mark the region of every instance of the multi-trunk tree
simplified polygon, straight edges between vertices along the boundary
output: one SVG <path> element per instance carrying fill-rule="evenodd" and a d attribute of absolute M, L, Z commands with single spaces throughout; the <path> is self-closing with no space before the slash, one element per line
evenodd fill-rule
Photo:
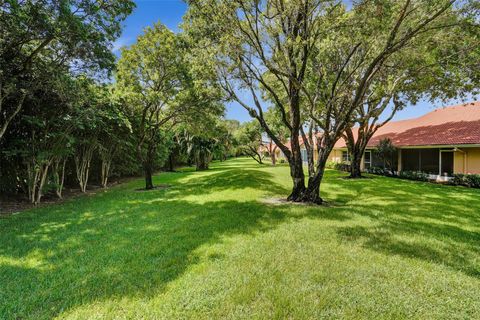
<path fill-rule="evenodd" d="M 464 9 L 470 2 L 450 1 L 407 0 L 399 1 L 358 1 L 347 7 L 341 1 L 297 0 L 290 1 L 272 0 L 259 1 L 241 0 L 218 1 L 212 0 L 192 0 L 185 22 L 186 28 L 198 46 L 197 58 L 204 67 L 214 70 L 215 78 L 232 99 L 247 109 L 251 116 L 257 119 L 265 131 L 282 151 L 289 162 L 293 188 L 288 200 L 293 201 L 321 203 L 320 188 L 327 159 L 335 144 L 352 122 L 353 114 L 367 101 L 377 79 L 396 57 L 408 54 L 411 46 L 423 46 L 446 29 L 451 28 L 451 20 L 462 20 L 467 23 L 472 21 Z M 283 124 L 289 132 L 290 147 L 273 132 L 264 115 L 265 111 L 262 97 L 266 97 L 280 113 Z M 309 162 L 309 178 L 306 186 L 300 149 L 300 136 L 304 140 Z M 319 153 L 313 157 L 314 150 Z"/>
<path fill-rule="evenodd" d="M 247 109 L 250 115 L 258 120 L 264 130 L 281 150 L 288 160 L 294 188 L 288 198 L 292 201 L 304 201 L 306 189 L 299 140 L 300 129 L 302 125 L 301 112 L 302 99 L 301 84 L 305 82 L 308 63 L 315 44 L 322 31 L 321 27 L 328 12 L 335 9 L 335 3 L 328 1 L 234 1 L 199 0 L 190 2 L 190 9 L 186 16 L 185 27 L 197 44 L 199 49 L 196 57 L 205 68 L 210 67 L 214 72 L 216 78 L 230 98 Z M 280 112 L 283 123 L 289 132 L 290 148 L 273 133 L 264 116 L 264 109 L 262 105 L 262 91 L 267 92 Z M 253 104 L 247 102 L 244 95 L 248 95 Z M 272 76 L 278 85 L 272 85 Z"/>
<path fill-rule="evenodd" d="M 368 90 L 363 103 L 353 112 L 351 124 L 345 129 L 344 137 L 349 151 L 350 163 L 350 178 L 361 177 L 361 160 L 368 143 L 377 130 L 389 122 L 398 111 L 409 105 L 414 104 L 420 99 L 425 99 L 433 103 L 437 100 L 444 101 L 451 98 L 467 98 L 471 95 L 475 95 L 479 88 L 479 76 L 477 71 L 480 66 L 480 27 L 471 20 L 455 15 L 450 15 L 445 18 L 444 27 L 433 34 L 418 35 L 414 43 L 405 47 L 400 54 L 395 54 L 377 73 Z M 375 37 L 375 33 L 368 36 Z"/>

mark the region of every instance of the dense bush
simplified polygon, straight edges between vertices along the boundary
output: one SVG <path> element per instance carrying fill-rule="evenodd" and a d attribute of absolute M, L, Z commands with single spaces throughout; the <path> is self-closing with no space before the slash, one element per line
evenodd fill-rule
<path fill-rule="evenodd" d="M 397 177 L 397 172 L 385 168 L 379 167 L 371 167 L 366 170 L 369 173 L 377 175 L 389 176 L 392 177 Z"/>
<path fill-rule="evenodd" d="M 346 172 L 350 171 L 350 164 L 348 163 L 342 162 L 328 161 L 326 164 L 326 168 L 328 169 L 332 169 L 340 171 L 346 171 Z"/>
<path fill-rule="evenodd" d="M 480 188 L 480 175 L 476 174 L 454 174 L 452 180 L 450 180 L 450 184 L 454 185 L 458 185 L 470 187 L 475 188 Z"/>
<path fill-rule="evenodd" d="M 372 167 L 367 170 L 367 172 L 373 174 L 386 176 L 397 177 L 403 179 L 413 180 L 418 181 L 429 181 L 429 176 L 427 173 L 416 171 L 402 171 L 397 174 L 396 173 L 386 169 L 379 167 Z"/>
<path fill-rule="evenodd" d="M 411 180 L 422 181 L 429 181 L 429 175 L 423 172 L 417 171 L 401 171 L 398 176 L 399 178 Z"/>
<path fill-rule="evenodd" d="M 325 167 L 328 169 L 334 169 L 335 167 L 336 162 L 334 161 L 327 161 Z"/>
<path fill-rule="evenodd" d="M 367 172 L 372 174 L 379 175 L 387 175 L 387 171 L 383 168 L 379 167 L 371 167 L 367 169 Z"/>

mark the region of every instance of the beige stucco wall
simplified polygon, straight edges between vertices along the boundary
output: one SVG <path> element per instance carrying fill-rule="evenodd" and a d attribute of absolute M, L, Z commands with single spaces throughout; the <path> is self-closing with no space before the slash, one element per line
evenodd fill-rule
<path fill-rule="evenodd" d="M 454 173 L 459 173 L 480 174 L 480 148 L 460 148 L 461 151 L 454 152 Z M 328 161 L 342 162 L 342 150 L 338 149 L 334 149 L 329 156 Z M 362 170 L 364 167 L 364 160 L 362 157 Z M 401 164 L 401 157 L 399 154 L 399 164 Z M 464 158 L 464 157 L 466 157 L 466 162 Z M 464 151 L 465 153 L 461 152 Z"/>
<path fill-rule="evenodd" d="M 480 174 L 480 148 L 460 148 L 461 151 L 454 152 L 454 173 L 476 174 Z"/>
<path fill-rule="evenodd" d="M 339 162 L 343 161 L 342 160 L 342 151 L 338 149 L 333 149 L 328 158 L 328 161 Z"/>
<path fill-rule="evenodd" d="M 465 153 L 464 153 L 457 151 L 455 152 L 454 153 L 454 173 L 465 173 Z"/>
<path fill-rule="evenodd" d="M 467 149 L 465 148 L 466 153 L 467 157 L 466 173 L 475 174 L 480 174 L 480 148 L 471 148 Z"/>

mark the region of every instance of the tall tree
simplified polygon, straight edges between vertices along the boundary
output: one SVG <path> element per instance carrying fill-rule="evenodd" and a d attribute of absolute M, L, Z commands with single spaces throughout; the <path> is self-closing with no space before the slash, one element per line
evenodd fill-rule
<path fill-rule="evenodd" d="M 215 57 L 212 67 L 225 91 L 254 117 L 285 155 L 289 163 L 294 186 L 288 200 L 321 203 L 320 187 L 328 157 L 333 147 L 350 123 L 354 113 L 366 100 L 376 79 L 398 55 L 407 54 L 405 48 L 423 45 L 442 31 L 451 27 L 452 17 L 468 20 L 473 18 L 465 10 L 473 1 L 460 1 L 450 0 L 356 1 L 348 7 L 339 1 L 299 0 L 288 1 L 268 0 L 263 1 L 235 0 L 224 1 L 206 0 L 192 0 L 190 10 L 186 17 L 186 27 L 199 46 L 199 57 L 204 66 L 208 66 L 207 58 Z M 260 91 L 269 98 L 282 115 L 283 122 L 290 132 L 290 149 L 274 134 L 264 116 Z M 302 135 L 309 157 L 309 179 L 306 187 L 302 164 L 299 139 Z M 253 104 L 249 104 L 241 97 L 249 93 Z M 309 125 L 311 140 L 304 131 L 304 124 Z M 318 150 L 317 162 L 313 164 L 313 150 Z"/>
<path fill-rule="evenodd" d="M 188 105 L 180 104 L 178 100 L 184 74 L 184 62 L 181 55 L 177 36 L 162 24 L 158 23 L 151 27 L 146 28 L 144 34 L 138 37 L 137 42 L 130 47 L 122 49 L 121 57 L 118 63 L 117 79 L 119 88 L 123 93 L 126 102 L 130 109 L 130 114 L 137 119 L 132 121 L 134 133 L 137 139 L 136 146 L 138 159 L 142 164 L 145 176 L 146 189 L 154 188 L 152 179 L 158 148 L 162 144 L 160 130 L 175 123 L 177 117 Z"/>
<path fill-rule="evenodd" d="M 199 48 L 196 57 L 204 68 L 210 67 L 214 75 L 230 98 L 244 107 L 253 118 L 257 119 L 263 128 L 285 155 L 289 163 L 293 187 L 288 199 L 292 201 L 304 201 L 306 188 L 299 142 L 299 131 L 302 125 L 301 113 L 302 85 L 305 81 L 308 63 L 316 41 L 325 30 L 322 26 L 338 5 L 331 1 L 312 0 L 270 1 L 230 0 L 226 1 L 206 0 L 188 1 L 191 5 L 185 21 L 185 28 Z M 275 108 L 278 108 L 285 126 L 289 130 L 290 148 L 272 130 L 264 115 L 261 96 L 263 90 L 273 99 Z M 273 86 L 267 76 L 274 77 L 279 86 Z M 254 105 L 249 104 L 243 97 L 246 93 Z"/>
<path fill-rule="evenodd" d="M 260 125 L 257 121 L 250 121 L 242 124 L 236 134 L 236 138 L 239 144 L 243 154 L 245 154 L 249 156 L 253 159 L 260 164 L 263 164 L 263 154 L 264 150 L 262 150 L 264 146 L 262 142 L 262 129 Z"/>
<path fill-rule="evenodd" d="M 14 0 L 0 1 L 0 138 L 1 140 L 11 122 L 23 107 L 26 97 L 38 88 L 40 78 L 46 69 L 67 67 L 75 71 L 93 71 L 112 67 L 114 63 L 114 57 L 109 49 L 114 39 L 121 33 L 121 23 L 131 11 L 135 4 L 129 0 L 108 0 L 104 1 L 86 0 L 69 0 L 61 1 L 41 0 L 37 1 L 31 0 L 22 1 Z"/>
<path fill-rule="evenodd" d="M 180 35 L 176 35 L 158 22 L 152 27 L 147 28 L 144 32 L 131 47 L 123 49 L 118 65 L 117 80 L 119 88 L 125 102 L 129 108 L 133 130 L 137 140 L 136 145 L 138 158 L 144 169 L 147 190 L 153 188 L 152 177 L 159 148 L 167 143 L 162 132 L 170 132 L 172 128 L 178 124 L 187 122 L 196 123 L 212 113 L 221 114 L 224 108 L 218 101 L 217 91 L 212 87 L 202 83 L 188 61 L 188 44 Z"/>
<path fill-rule="evenodd" d="M 408 104 L 414 104 L 420 99 L 426 99 L 432 102 L 436 100 L 444 101 L 451 98 L 467 98 L 477 93 L 480 88 L 479 82 L 480 78 L 477 71 L 480 67 L 480 27 L 474 20 L 454 15 L 449 15 L 444 23 L 449 26 L 438 31 L 434 36 L 428 33 L 428 39 L 417 39 L 415 45 L 407 46 L 401 54 L 396 54 L 384 67 L 379 70 L 368 91 L 363 103 L 353 113 L 351 124 L 346 128 L 344 136 L 351 159 L 350 174 L 351 178 L 361 177 L 360 164 L 366 147 L 372 136 L 393 118 L 397 111 L 402 109 Z"/>

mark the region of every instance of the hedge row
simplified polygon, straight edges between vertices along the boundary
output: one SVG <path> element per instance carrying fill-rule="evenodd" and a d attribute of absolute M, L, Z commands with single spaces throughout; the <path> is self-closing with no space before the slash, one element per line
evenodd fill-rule
<path fill-rule="evenodd" d="M 480 188 L 480 175 L 476 174 L 454 174 L 452 179 L 451 179 L 449 183 L 453 185 L 459 185 L 474 188 Z"/>
<path fill-rule="evenodd" d="M 373 174 L 399 178 L 404 179 L 419 181 L 429 181 L 429 176 L 427 173 L 416 171 L 402 171 L 398 173 L 394 172 L 390 170 L 378 167 L 372 167 L 367 170 L 367 172 Z"/>
<path fill-rule="evenodd" d="M 371 167 L 366 171 L 372 174 L 393 177 L 417 181 L 422 181 L 426 182 L 429 181 L 429 176 L 426 172 L 412 171 L 402 171 L 398 173 L 390 170 L 379 167 Z M 460 186 L 464 186 L 472 188 L 480 188 L 480 174 L 454 174 L 452 178 L 448 183 L 452 185 Z M 349 172 L 350 170 L 350 165 L 346 163 L 342 162 L 327 162 L 326 167 L 332 169 Z"/>

